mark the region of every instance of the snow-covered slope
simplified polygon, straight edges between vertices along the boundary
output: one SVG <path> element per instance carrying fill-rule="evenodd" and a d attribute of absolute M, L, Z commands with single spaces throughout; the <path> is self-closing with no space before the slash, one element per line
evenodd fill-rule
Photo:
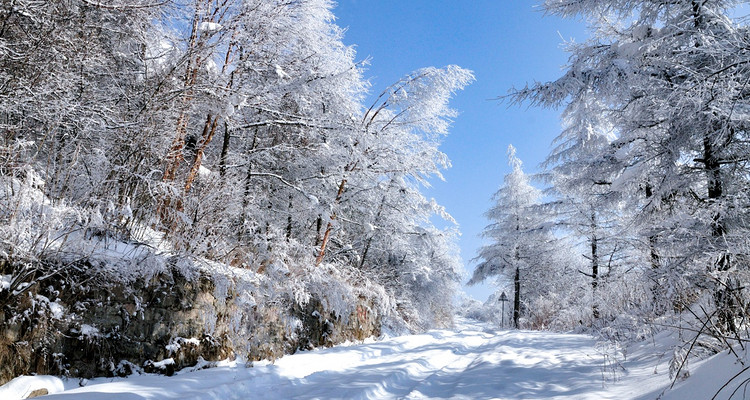
<path fill-rule="evenodd" d="M 510 399 L 709 399 L 724 382 L 741 369 L 730 356 L 719 355 L 698 365 L 691 378 L 677 384 L 674 390 L 664 392 L 670 382 L 666 368 L 668 357 L 655 353 L 672 339 L 665 335 L 627 351 L 628 357 L 584 335 L 521 331 L 498 331 L 474 322 L 462 320 L 454 330 L 434 330 L 424 334 L 395 337 L 382 340 L 299 353 L 281 358 L 274 363 L 257 362 L 248 367 L 238 362 L 223 362 L 211 369 L 181 371 L 172 377 L 145 375 L 111 379 L 96 378 L 80 388 L 77 380 L 65 382 L 66 391 L 46 397 L 50 399 L 79 400 L 109 399 L 126 400 L 159 399 Z M 729 399 L 730 390 L 718 398 Z M 9 394 L 0 388 L 0 399 Z M 743 398 L 741 393 L 733 398 Z"/>

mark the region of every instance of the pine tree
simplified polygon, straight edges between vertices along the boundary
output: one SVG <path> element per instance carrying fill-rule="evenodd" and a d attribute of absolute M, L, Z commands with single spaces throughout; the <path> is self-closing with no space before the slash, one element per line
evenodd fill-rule
<path fill-rule="evenodd" d="M 543 4 L 547 12 L 567 17 L 582 16 L 591 21 L 593 37 L 584 44 L 571 46 L 571 59 L 566 74 L 556 81 L 516 91 L 516 100 L 530 99 L 535 103 L 550 106 L 565 105 L 567 115 L 585 119 L 597 114 L 599 129 L 612 131 L 615 137 L 597 159 L 610 162 L 595 165 L 598 174 L 612 177 L 608 191 L 620 193 L 634 211 L 631 224 L 637 227 L 655 277 L 654 293 L 660 293 L 677 309 L 688 306 L 704 288 L 712 288 L 719 325 L 730 331 L 736 330 L 735 319 L 745 301 L 739 280 L 747 268 L 743 251 L 746 221 L 739 210 L 747 206 L 746 135 L 748 124 L 743 111 L 747 102 L 745 83 L 750 75 L 744 49 L 748 40 L 747 29 L 728 18 L 728 8 L 739 2 L 733 1 L 574 1 L 549 0 Z"/>
<path fill-rule="evenodd" d="M 485 215 L 493 222 L 483 230 L 483 237 L 489 239 L 490 243 L 480 248 L 477 258 L 480 262 L 476 267 L 468 284 L 475 284 L 491 277 L 499 276 L 512 280 L 514 289 L 513 312 L 513 325 L 518 328 L 523 309 L 522 305 L 528 302 L 528 298 L 538 293 L 531 293 L 534 289 L 529 285 L 532 275 L 541 274 L 544 269 L 552 266 L 547 263 L 551 258 L 551 234 L 539 210 L 541 191 L 530 184 L 528 176 L 523 172 L 521 160 L 517 158 L 515 149 L 511 144 L 508 148 L 508 162 L 513 170 L 504 177 L 503 184 L 493 197 L 495 204 Z"/>

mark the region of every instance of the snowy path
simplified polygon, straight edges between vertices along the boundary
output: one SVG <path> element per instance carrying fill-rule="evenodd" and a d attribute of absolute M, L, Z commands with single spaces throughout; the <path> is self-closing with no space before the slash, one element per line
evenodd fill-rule
<path fill-rule="evenodd" d="M 300 353 L 277 360 L 274 364 L 256 362 L 251 369 L 240 365 L 226 365 L 211 369 L 192 372 L 184 372 L 170 378 L 150 375 L 136 376 L 125 379 L 95 379 L 86 386 L 47 397 L 51 399 L 111 399 L 115 400 L 160 399 L 395 399 L 598 399 L 608 398 L 602 391 L 603 354 L 598 353 L 591 337 L 536 332 L 496 331 L 464 321 L 456 331 L 436 330 L 425 334 L 397 337 L 381 341 Z"/>
<path fill-rule="evenodd" d="M 62 400 L 222 399 L 492 399 L 610 399 L 665 400 L 710 399 L 723 384 L 743 368 L 734 357 L 725 352 L 691 366 L 691 378 L 676 385 L 674 390 L 663 393 L 670 383 L 667 371 L 668 353 L 676 339 L 668 331 L 628 349 L 628 357 L 608 351 L 588 336 L 524 331 L 496 331 L 484 325 L 462 320 L 454 331 L 436 330 L 424 334 L 396 337 L 380 341 L 304 352 L 281 358 L 274 363 L 256 362 L 250 368 L 240 363 L 221 363 L 218 367 L 195 371 L 182 370 L 172 377 L 144 375 L 113 379 L 97 378 L 80 388 L 76 379 L 64 383 L 66 390 L 43 398 Z M 12 393 L 28 393 L 28 386 L 13 387 L 12 383 L 0 388 L 0 400 L 12 400 L 20 396 Z M 62 381 L 53 377 L 20 378 L 20 384 L 28 381 L 47 382 L 46 387 L 62 391 Z M 750 394 L 742 383 L 733 400 Z M 734 385 L 717 398 L 727 400 L 738 385 Z"/>

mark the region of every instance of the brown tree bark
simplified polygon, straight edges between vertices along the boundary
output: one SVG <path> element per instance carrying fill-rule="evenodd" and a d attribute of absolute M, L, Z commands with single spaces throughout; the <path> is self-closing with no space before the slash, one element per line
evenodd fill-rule
<path fill-rule="evenodd" d="M 321 247 L 318 255 L 316 258 L 315 264 L 318 265 L 321 263 L 325 255 L 326 248 L 330 238 L 331 232 L 333 227 L 333 223 L 337 217 L 335 212 L 333 212 L 328 223 L 321 243 Z M 341 182 L 339 186 L 336 198 L 334 203 L 337 205 L 340 203 L 341 197 L 344 191 L 347 180 L 345 177 Z"/>
<path fill-rule="evenodd" d="M 186 178 L 184 188 L 185 193 L 189 192 L 198 174 L 206 148 L 213 138 L 217 128 L 219 116 L 212 117 L 209 113 L 202 133 L 201 141 L 198 147 L 196 148 L 195 157 L 190 170 Z"/>

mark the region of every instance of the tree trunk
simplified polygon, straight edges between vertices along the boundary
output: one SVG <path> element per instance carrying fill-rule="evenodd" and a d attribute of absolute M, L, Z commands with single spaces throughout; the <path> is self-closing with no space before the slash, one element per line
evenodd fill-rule
<path fill-rule="evenodd" d="M 183 92 L 181 98 L 181 102 L 180 113 L 177 120 L 175 136 L 172 143 L 170 150 L 167 156 L 167 162 L 163 176 L 163 181 L 168 182 L 173 181 L 178 167 L 182 160 L 182 153 L 185 143 L 185 139 L 189 117 L 187 109 L 190 102 L 193 98 L 193 88 L 197 79 L 197 74 L 202 64 L 201 56 L 192 56 L 196 51 L 198 43 L 200 15 L 200 0 L 196 0 L 194 7 L 194 13 L 191 28 L 191 32 L 187 49 L 190 56 L 188 62 L 183 80 Z"/>
<path fill-rule="evenodd" d="M 648 237 L 649 254 L 651 267 L 650 274 L 653 284 L 651 288 L 651 293 L 653 312 L 657 315 L 661 315 L 667 311 L 668 303 L 662 301 L 663 295 L 661 285 L 659 279 L 659 274 L 661 267 L 661 262 L 657 248 L 658 242 L 656 233 L 650 233 Z M 653 190 L 650 183 L 646 183 L 645 190 L 645 196 L 648 201 L 657 201 L 657 199 L 653 199 Z M 677 307 L 676 301 L 672 301 L 672 309 Z"/>
<path fill-rule="evenodd" d="M 330 238 L 330 235 L 333 227 L 333 223 L 336 219 L 336 214 L 334 211 L 330 217 L 331 221 L 327 225 L 321 244 L 321 247 L 318 255 L 316 258 L 315 264 L 318 265 L 321 263 L 325 255 L 325 251 Z M 334 204 L 339 204 L 342 195 L 344 191 L 345 185 L 348 179 L 344 178 L 341 182 L 339 186 L 336 198 Z"/>
<path fill-rule="evenodd" d="M 517 329 L 519 329 L 520 309 L 521 304 L 520 299 L 520 290 L 521 286 L 520 277 L 520 267 L 517 265 L 515 269 L 514 280 L 514 297 L 513 320 L 513 326 Z"/>
<path fill-rule="evenodd" d="M 286 229 L 286 241 L 288 242 L 290 241 L 292 236 L 293 220 L 292 216 L 293 210 L 293 197 L 290 193 L 289 197 L 288 210 L 287 224 Z"/>
<path fill-rule="evenodd" d="M 245 228 L 247 221 L 247 209 L 249 205 L 249 201 L 251 192 L 251 186 L 253 165 L 251 161 L 248 161 L 247 166 L 247 172 L 245 178 L 242 200 L 242 204 L 240 220 L 240 229 L 238 229 L 238 240 L 240 240 L 245 232 Z M 253 133 L 253 138 L 248 153 L 252 152 L 256 148 L 257 144 L 258 128 L 256 127 Z"/>
<path fill-rule="evenodd" d="M 598 319 L 600 316 L 599 306 L 596 298 L 597 294 L 599 272 L 598 251 L 597 247 L 598 245 L 598 240 L 595 233 L 593 234 L 591 240 L 592 264 L 592 272 L 591 276 L 592 280 L 592 311 L 594 319 Z"/>
<path fill-rule="evenodd" d="M 190 54 L 186 74 L 184 80 L 184 90 L 181 100 L 180 114 L 178 118 L 176 133 L 169 152 L 166 158 L 167 162 L 163 176 L 163 182 L 171 182 L 175 180 L 178 169 L 183 160 L 183 152 L 189 119 L 189 104 L 193 98 L 197 76 L 205 60 L 200 55 L 194 56 Z M 219 116 L 215 116 L 211 123 L 211 114 L 209 114 L 201 136 L 201 143 L 196 149 L 195 157 L 184 183 L 183 193 L 187 193 L 191 188 L 199 170 L 205 150 L 215 134 Z M 202 0 L 196 0 L 194 7 L 194 14 L 188 48 L 189 53 L 196 52 L 205 45 L 206 41 L 199 31 L 199 22 L 218 22 L 214 20 L 218 14 L 220 22 L 225 14 L 217 12 L 218 8 L 210 15 L 202 15 L 201 10 L 210 10 L 210 1 L 206 1 L 205 7 L 200 4 Z M 169 218 L 169 208 L 171 207 L 182 212 L 182 201 L 179 199 L 172 205 L 168 195 L 160 206 L 160 213 Z M 222 75 L 226 72 L 232 53 L 232 43 L 226 48 L 225 61 L 222 67 Z M 231 89 L 233 72 L 225 89 Z M 170 226 L 174 226 L 174 221 L 169 221 Z M 221 7 L 227 6 L 225 2 Z"/>
<path fill-rule="evenodd" d="M 230 131 L 228 127 L 228 124 L 225 120 L 224 124 L 224 132 L 222 146 L 219 163 L 219 171 L 221 178 L 225 178 L 226 173 L 228 152 L 231 136 Z"/>
<path fill-rule="evenodd" d="M 656 234 L 651 234 L 648 236 L 649 246 L 649 253 L 652 271 L 658 270 L 660 266 L 660 258 L 657 249 L 657 238 Z M 649 182 L 645 187 L 645 195 L 647 200 L 654 201 L 653 196 L 653 190 Z"/>
<path fill-rule="evenodd" d="M 316 222 L 316 236 L 314 246 L 317 247 L 321 244 L 322 240 L 321 233 L 323 220 L 321 215 L 318 215 Z"/>
<path fill-rule="evenodd" d="M 378 225 L 387 199 L 386 195 L 382 195 L 381 202 L 379 205 L 378 210 L 372 223 L 376 226 Z M 373 239 L 375 234 L 373 233 L 367 240 L 362 256 L 360 263 L 360 269 L 363 267 Z M 386 192 L 392 188 L 394 183 L 395 178 L 391 178 L 388 187 L 386 188 Z"/>
<path fill-rule="evenodd" d="M 183 160 L 183 152 L 189 119 L 188 109 L 194 95 L 193 89 L 197 79 L 197 75 L 202 63 L 201 57 L 192 55 L 196 52 L 198 44 L 200 13 L 200 0 L 196 0 L 195 4 L 190 37 L 187 49 L 189 54 L 188 63 L 183 80 L 183 90 L 180 101 L 179 114 L 176 124 L 175 135 L 166 158 L 166 163 L 162 178 L 162 182 L 169 183 L 175 180 L 177 171 Z M 157 216 L 162 224 L 161 229 L 167 232 L 175 229 L 175 219 L 172 213 L 173 209 L 181 209 L 182 205 L 179 199 L 173 200 L 173 195 L 168 193 L 164 197 L 157 208 Z"/>
<path fill-rule="evenodd" d="M 592 273 L 591 272 L 592 284 L 592 308 L 593 318 L 597 320 L 600 316 L 600 313 L 597 298 L 596 300 L 597 293 L 599 273 L 598 239 L 596 234 L 597 226 L 596 213 L 592 212 L 591 218 L 592 222 L 591 251 Z"/>
<path fill-rule="evenodd" d="M 212 120 L 211 114 L 208 114 L 204 127 L 200 144 L 196 149 L 195 156 L 190 170 L 186 178 L 184 189 L 184 193 L 189 192 L 197 176 L 201 166 L 203 156 L 206 148 L 213 138 L 215 133 L 219 117 L 215 116 Z"/>
<path fill-rule="evenodd" d="M 714 299 L 718 313 L 718 324 L 720 328 L 733 333 L 737 333 L 736 318 L 737 311 L 736 290 L 738 285 L 729 277 L 720 277 L 714 292 Z M 723 196 L 723 188 L 719 161 L 712 144 L 710 135 L 706 135 L 703 140 L 704 157 L 703 162 L 707 178 L 708 205 L 710 206 L 720 201 Z M 726 227 L 722 216 L 718 211 L 712 217 L 711 234 L 714 244 L 721 249 L 723 238 L 726 233 Z M 731 260 L 729 255 L 726 251 L 720 250 L 715 266 L 718 271 L 727 272 L 731 267 Z"/>

